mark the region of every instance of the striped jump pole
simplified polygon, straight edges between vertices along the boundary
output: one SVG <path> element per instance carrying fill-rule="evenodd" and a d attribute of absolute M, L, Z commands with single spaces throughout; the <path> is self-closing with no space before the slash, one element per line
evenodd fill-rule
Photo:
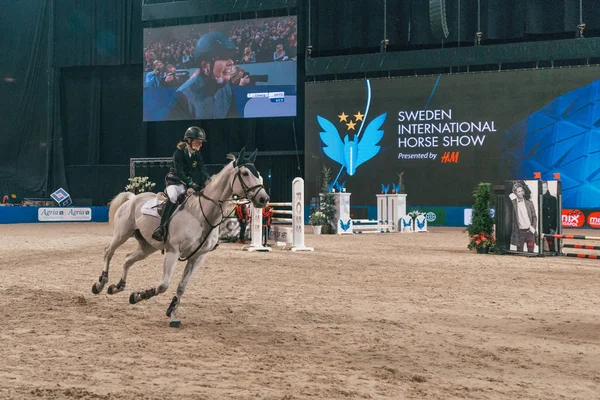
<path fill-rule="evenodd" d="M 564 253 L 562 254 L 568 257 L 584 258 L 600 260 L 600 255 L 592 254 L 584 254 L 568 253 Z"/>
<path fill-rule="evenodd" d="M 567 248 L 581 249 L 590 250 L 600 250 L 600 246 L 596 246 L 577 244 L 563 244 L 562 247 Z"/>
<path fill-rule="evenodd" d="M 581 235 L 573 235 L 557 234 L 553 235 L 547 234 L 543 234 L 543 237 L 547 238 L 564 239 L 588 240 L 596 240 L 600 241 L 600 237 L 596 237 Z"/>
<path fill-rule="evenodd" d="M 546 238 L 563 239 L 586 240 L 595 240 L 600 241 L 600 237 L 596 237 L 581 235 L 575 235 L 557 234 L 551 235 L 545 234 L 541 236 Z M 585 250 L 600 250 L 600 246 L 589 245 L 581 244 L 563 243 L 562 248 L 578 249 Z M 570 253 L 562 252 L 561 254 L 568 257 L 600 260 L 600 254 L 592 254 Z"/>

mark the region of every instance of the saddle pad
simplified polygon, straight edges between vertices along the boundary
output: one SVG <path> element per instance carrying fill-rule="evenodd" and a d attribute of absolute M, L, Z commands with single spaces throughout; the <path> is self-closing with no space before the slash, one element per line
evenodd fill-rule
<path fill-rule="evenodd" d="M 157 218 L 161 218 L 157 211 L 156 207 L 159 203 L 158 199 L 155 197 L 144 203 L 141 209 L 142 214 L 152 216 Z"/>

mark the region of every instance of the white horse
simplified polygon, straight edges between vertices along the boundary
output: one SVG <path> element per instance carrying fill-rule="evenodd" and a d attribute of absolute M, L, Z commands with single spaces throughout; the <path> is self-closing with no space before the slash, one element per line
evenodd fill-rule
<path fill-rule="evenodd" d="M 136 262 L 144 259 L 158 250 L 164 251 L 163 276 L 159 285 L 146 290 L 131 293 L 128 301 L 133 304 L 165 292 L 169 286 L 170 280 L 177 261 L 187 261 L 180 283 L 167 311 L 167 316 L 171 318 L 170 327 L 180 327 L 181 323 L 177 318 L 176 313 L 180 300 L 193 273 L 206 259 L 207 253 L 215 248 L 219 239 L 219 226 L 228 216 L 223 206 L 227 207 L 232 199 L 249 201 L 257 208 L 263 208 L 270 198 L 265 190 L 259 173 L 254 165 L 257 150 L 244 160 L 244 148 L 237 159 L 229 154 L 229 158 L 233 160 L 208 181 L 204 190 L 190 195 L 183 204 L 174 213 L 168 225 L 168 233 L 165 242 L 158 242 L 151 237 L 159 223 L 159 219 L 142 213 L 142 206 L 157 194 L 151 193 L 143 193 L 136 195 L 129 192 L 121 192 L 111 202 L 109 212 L 109 222 L 114 223 L 114 230 L 111 242 L 105 249 L 104 260 L 104 269 L 99 279 L 92 287 L 93 294 L 99 294 L 108 280 L 109 265 L 115 251 L 132 236 L 138 241 L 138 248 L 126 256 L 121 279 L 116 285 L 110 285 L 107 292 L 112 295 L 125 290 L 128 269 Z"/>

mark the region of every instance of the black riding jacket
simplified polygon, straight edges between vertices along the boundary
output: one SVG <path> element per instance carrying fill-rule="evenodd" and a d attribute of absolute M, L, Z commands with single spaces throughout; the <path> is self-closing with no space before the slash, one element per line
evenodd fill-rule
<path fill-rule="evenodd" d="M 178 184 L 184 184 L 189 187 L 194 183 L 198 184 L 202 189 L 209 177 L 208 173 L 201 155 L 199 151 L 194 152 L 190 157 L 187 147 L 184 143 L 183 145 L 179 145 L 173 156 L 174 165 L 167 176 L 167 185 Z"/>

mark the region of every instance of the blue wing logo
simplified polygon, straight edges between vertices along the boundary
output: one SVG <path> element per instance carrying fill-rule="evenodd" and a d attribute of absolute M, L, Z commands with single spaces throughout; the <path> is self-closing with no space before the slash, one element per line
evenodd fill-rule
<path fill-rule="evenodd" d="M 406 220 L 402 219 L 403 227 L 407 227 L 412 225 L 412 221 L 410 220 Z"/>
<path fill-rule="evenodd" d="M 425 225 L 426 219 L 422 219 L 422 221 L 419 221 L 417 218 L 416 223 L 419 229 L 423 229 Z"/>
<path fill-rule="evenodd" d="M 400 193 L 401 185 L 399 184 L 392 184 L 393 189 L 396 194 Z"/>
<path fill-rule="evenodd" d="M 381 128 L 387 117 L 387 113 L 383 113 L 371 121 L 367 126 L 362 137 L 345 135 L 344 139 L 342 140 L 338 131 L 334 125 L 328 120 L 318 115 L 317 120 L 322 129 L 320 133 L 320 138 L 324 144 L 323 151 L 332 160 L 346 168 L 350 176 L 354 175 L 358 167 L 372 158 L 380 151 L 379 141 L 382 139 L 384 132 Z"/>
<path fill-rule="evenodd" d="M 345 187 L 345 182 L 341 182 L 343 183 L 336 183 L 335 185 L 336 189 L 338 192 L 342 192 Z"/>
<path fill-rule="evenodd" d="M 384 194 L 388 194 L 389 193 L 390 185 L 388 184 L 387 186 L 383 184 L 381 184 L 382 191 Z"/>
<path fill-rule="evenodd" d="M 349 219 L 345 224 L 341 218 L 339 221 L 339 222 L 341 229 L 345 232 L 349 230 L 351 222 L 351 219 Z"/>

